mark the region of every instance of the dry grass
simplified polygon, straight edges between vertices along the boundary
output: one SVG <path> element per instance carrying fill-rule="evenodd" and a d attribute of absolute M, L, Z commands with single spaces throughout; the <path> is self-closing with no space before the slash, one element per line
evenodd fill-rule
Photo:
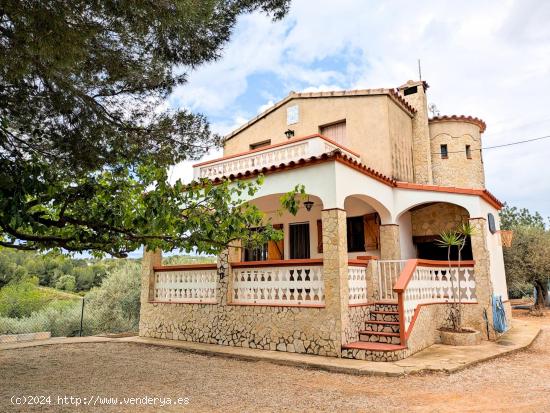
<path fill-rule="evenodd" d="M 186 410 L 196 412 L 271 412 L 294 411 L 443 412 L 550 412 L 550 317 L 546 316 L 543 332 L 530 349 L 478 365 L 453 375 L 435 374 L 394 378 L 378 377 L 361 377 L 281 366 L 260 362 L 248 362 L 191 354 L 172 349 L 133 344 L 111 343 L 38 347 L 0 352 L 0 411 L 29 411 L 28 407 L 18 409 L 9 405 L 9 398 L 15 394 L 91 396 L 134 397 L 151 396 L 177 398 L 189 396 L 190 402 Z M 88 411 L 159 411 L 158 407 L 142 408 L 119 406 L 110 408 L 92 408 Z M 81 407 L 62 409 L 53 406 L 41 411 L 87 411 Z M 183 411 L 180 407 L 159 409 L 161 411 Z"/>

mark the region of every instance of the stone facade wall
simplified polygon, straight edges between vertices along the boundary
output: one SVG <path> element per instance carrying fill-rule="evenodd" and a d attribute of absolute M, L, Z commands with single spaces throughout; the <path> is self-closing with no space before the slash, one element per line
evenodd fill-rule
<path fill-rule="evenodd" d="M 476 283 L 476 294 L 479 305 L 483 308 L 487 308 L 487 314 L 491 325 L 493 317 L 491 301 L 491 297 L 493 292 L 493 285 L 491 279 L 490 253 L 487 244 L 488 229 L 485 218 L 471 218 L 470 222 L 475 232 L 471 237 L 472 253 L 475 263 L 474 268 Z M 498 335 L 491 326 L 490 335 L 491 339 L 496 339 Z"/>
<path fill-rule="evenodd" d="M 406 356 L 411 355 L 435 343 L 440 343 L 439 329 L 446 326 L 449 305 L 445 304 L 430 304 L 421 306 L 419 313 L 407 342 L 408 348 Z M 487 340 L 487 334 L 486 325 L 483 319 L 483 309 L 481 305 L 477 304 L 462 304 L 463 318 L 463 326 L 473 328 L 481 332 L 482 339 Z"/>
<path fill-rule="evenodd" d="M 412 236 L 418 236 L 437 235 L 444 231 L 453 229 L 469 219 L 469 215 L 467 210 L 457 205 L 444 203 L 436 203 L 411 212 Z"/>
<path fill-rule="evenodd" d="M 325 290 L 325 304 L 328 313 L 332 314 L 336 324 L 334 331 L 338 334 L 340 340 L 340 344 L 346 340 L 346 331 L 349 331 L 348 302 L 349 298 L 347 245 L 346 212 L 340 209 L 322 210 L 323 246 L 323 274 Z"/>
<path fill-rule="evenodd" d="M 318 308 L 270 307 L 260 306 L 226 306 L 216 305 L 143 303 L 141 309 L 140 336 L 147 337 L 171 339 L 232 346 L 332 356 L 339 356 L 341 343 L 335 330 L 335 320 L 327 314 L 326 309 Z"/>
<path fill-rule="evenodd" d="M 338 320 L 325 308 L 308 308 L 265 306 L 248 306 L 227 304 L 229 277 L 227 273 L 218 283 L 217 304 L 182 304 L 149 302 L 148 287 L 153 274 L 152 268 L 148 263 L 160 261 L 154 253 L 146 253 L 144 257 L 144 270 L 142 276 L 142 290 L 139 335 L 145 337 L 161 338 L 233 346 L 332 356 L 340 356 L 341 339 L 338 327 Z"/>
<path fill-rule="evenodd" d="M 439 121 L 430 123 L 431 161 L 433 176 L 434 185 L 452 186 L 466 188 L 485 188 L 485 181 L 482 154 L 480 149 L 482 145 L 479 126 L 471 123 L 454 121 Z M 445 160 L 440 153 L 442 144 L 447 145 L 448 156 Z M 469 159 L 466 154 L 466 145 L 470 145 L 471 155 Z"/>
<path fill-rule="evenodd" d="M 345 333 L 344 344 L 346 344 L 354 342 L 359 341 L 359 331 L 364 330 L 365 328 L 365 321 L 369 319 L 369 317 L 371 306 L 369 305 L 362 305 L 360 306 L 352 306 L 348 308 L 348 316 L 349 322 L 347 323 L 347 327 L 344 333 Z"/>
<path fill-rule="evenodd" d="M 380 258 L 383 260 L 396 260 L 400 259 L 401 255 L 399 227 L 399 225 L 390 224 L 388 225 L 380 225 Z"/>
<path fill-rule="evenodd" d="M 151 302 L 154 275 L 153 266 L 160 265 L 160 253 L 145 252 L 143 263 L 140 323 L 140 336 L 181 340 L 216 344 L 340 357 L 341 345 L 352 337 L 360 322 L 361 314 L 365 311 L 359 308 L 351 310 L 351 318 L 348 312 L 348 280 L 346 236 L 346 214 L 344 210 L 334 209 L 322 211 L 324 256 L 323 273 L 325 289 L 325 308 L 317 308 L 253 305 L 231 305 L 229 291 L 231 291 L 229 271 L 228 267 L 219 268 L 220 273 L 225 275 L 217 283 L 217 304 L 183 304 Z M 219 266 L 224 264 L 228 260 L 219 258 Z M 233 250 L 221 255 L 233 254 Z"/>

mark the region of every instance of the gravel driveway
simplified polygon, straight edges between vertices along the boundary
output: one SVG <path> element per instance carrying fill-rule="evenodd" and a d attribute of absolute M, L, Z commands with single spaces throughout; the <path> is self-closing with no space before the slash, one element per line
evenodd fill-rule
<path fill-rule="evenodd" d="M 172 349 L 125 343 L 105 343 L 35 347 L 0 352 L 0 412 L 33 410 L 33 406 L 10 404 L 11 396 L 51 396 L 50 403 L 40 407 L 40 411 L 112 411 L 272 412 L 289 411 L 447 412 L 550 412 L 550 322 L 546 317 L 543 331 L 532 347 L 527 350 L 484 363 L 452 375 L 434 374 L 394 378 L 354 376 L 282 366 L 261 362 L 249 362 L 191 354 Z M 71 404 L 57 405 L 58 396 L 79 397 L 80 402 L 94 400 L 96 407 Z M 117 398 L 117 406 L 99 405 L 103 398 Z M 141 405 L 127 405 L 131 401 L 123 398 L 140 398 Z M 160 405 L 167 397 L 181 405 Z M 153 397 L 158 397 L 153 407 Z"/>

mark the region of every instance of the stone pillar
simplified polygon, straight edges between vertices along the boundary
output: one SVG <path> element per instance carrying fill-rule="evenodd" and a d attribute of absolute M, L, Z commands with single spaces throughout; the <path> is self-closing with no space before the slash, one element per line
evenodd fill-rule
<path fill-rule="evenodd" d="M 323 248 L 323 273 L 325 292 L 325 309 L 331 316 L 335 323 L 335 327 L 340 343 L 346 343 L 346 332 L 349 327 L 349 314 L 348 305 L 349 297 L 348 274 L 347 240 L 346 231 L 346 211 L 339 209 L 322 210 Z M 338 354 L 341 354 L 341 348 L 337 348 Z"/>
<path fill-rule="evenodd" d="M 489 336 L 491 340 L 497 339 L 497 334 L 493 328 L 493 317 L 491 301 L 491 297 L 493 292 L 493 288 L 491 278 L 491 270 L 489 250 L 487 246 L 487 224 L 485 218 L 470 218 L 470 223 L 476 232 L 471 237 L 472 255 L 475 262 L 474 269 L 474 273 L 476 285 L 476 294 L 480 309 L 479 320 L 483 320 L 483 309 L 487 309 L 487 315 L 489 322 Z M 487 332 L 485 322 L 480 321 L 480 325 L 474 327 L 481 329 L 482 337 L 487 337 Z"/>
<path fill-rule="evenodd" d="M 378 271 L 378 261 L 375 259 L 371 259 L 368 264 L 366 273 L 367 279 L 367 293 L 369 302 L 373 302 L 377 300 L 379 296 Z"/>
<path fill-rule="evenodd" d="M 243 251 L 241 244 L 241 240 L 235 240 L 228 249 L 228 260 L 230 263 L 235 262 L 240 262 L 242 261 L 242 257 Z"/>
<path fill-rule="evenodd" d="M 237 240 L 229 247 L 226 250 L 222 251 L 218 257 L 218 271 L 219 275 L 224 274 L 224 277 L 219 279 L 220 297 L 222 294 L 226 297 L 225 302 L 218 301 L 220 305 L 225 305 L 232 302 L 232 296 L 233 292 L 232 289 L 233 281 L 231 267 L 231 263 L 242 261 L 242 254 L 241 241 Z"/>
<path fill-rule="evenodd" d="M 142 261 L 141 284 L 140 309 L 140 336 L 144 335 L 141 320 L 149 305 L 149 301 L 154 299 L 154 267 L 162 265 L 162 253 L 160 250 L 150 251 L 145 248 L 143 255 Z"/>
<path fill-rule="evenodd" d="M 385 225 L 380 225 L 380 259 L 385 260 L 397 260 L 401 259 L 400 236 L 399 225 L 393 224 L 389 224 Z"/>
<path fill-rule="evenodd" d="M 230 262 L 234 262 L 231 259 L 231 249 L 227 248 L 220 252 L 217 258 L 217 269 L 218 273 L 217 284 L 217 302 L 218 306 L 226 306 L 228 302 L 231 302 L 231 290 L 230 292 L 232 282 L 231 278 L 231 274 Z"/>

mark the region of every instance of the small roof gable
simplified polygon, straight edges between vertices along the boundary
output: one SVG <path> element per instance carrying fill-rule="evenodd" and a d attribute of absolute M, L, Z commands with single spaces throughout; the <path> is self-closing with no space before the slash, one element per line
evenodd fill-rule
<path fill-rule="evenodd" d="M 284 105 L 293 99 L 314 98 L 335 98 L 342 97 L 365 96 L 375 96 L 386 95 L 396 103 L 401 108 L 411 116 L 415 116 L 416 110 L 394 89 L 378 88 L 380 89 L 364 89 L 337 91 L 309 92 L 303 92 L 305 93 L 291 91 L 286 97 L 253 118 L 249 121 L 225 136 L 224 141 L 229 140 L 242 131 Z"/>

